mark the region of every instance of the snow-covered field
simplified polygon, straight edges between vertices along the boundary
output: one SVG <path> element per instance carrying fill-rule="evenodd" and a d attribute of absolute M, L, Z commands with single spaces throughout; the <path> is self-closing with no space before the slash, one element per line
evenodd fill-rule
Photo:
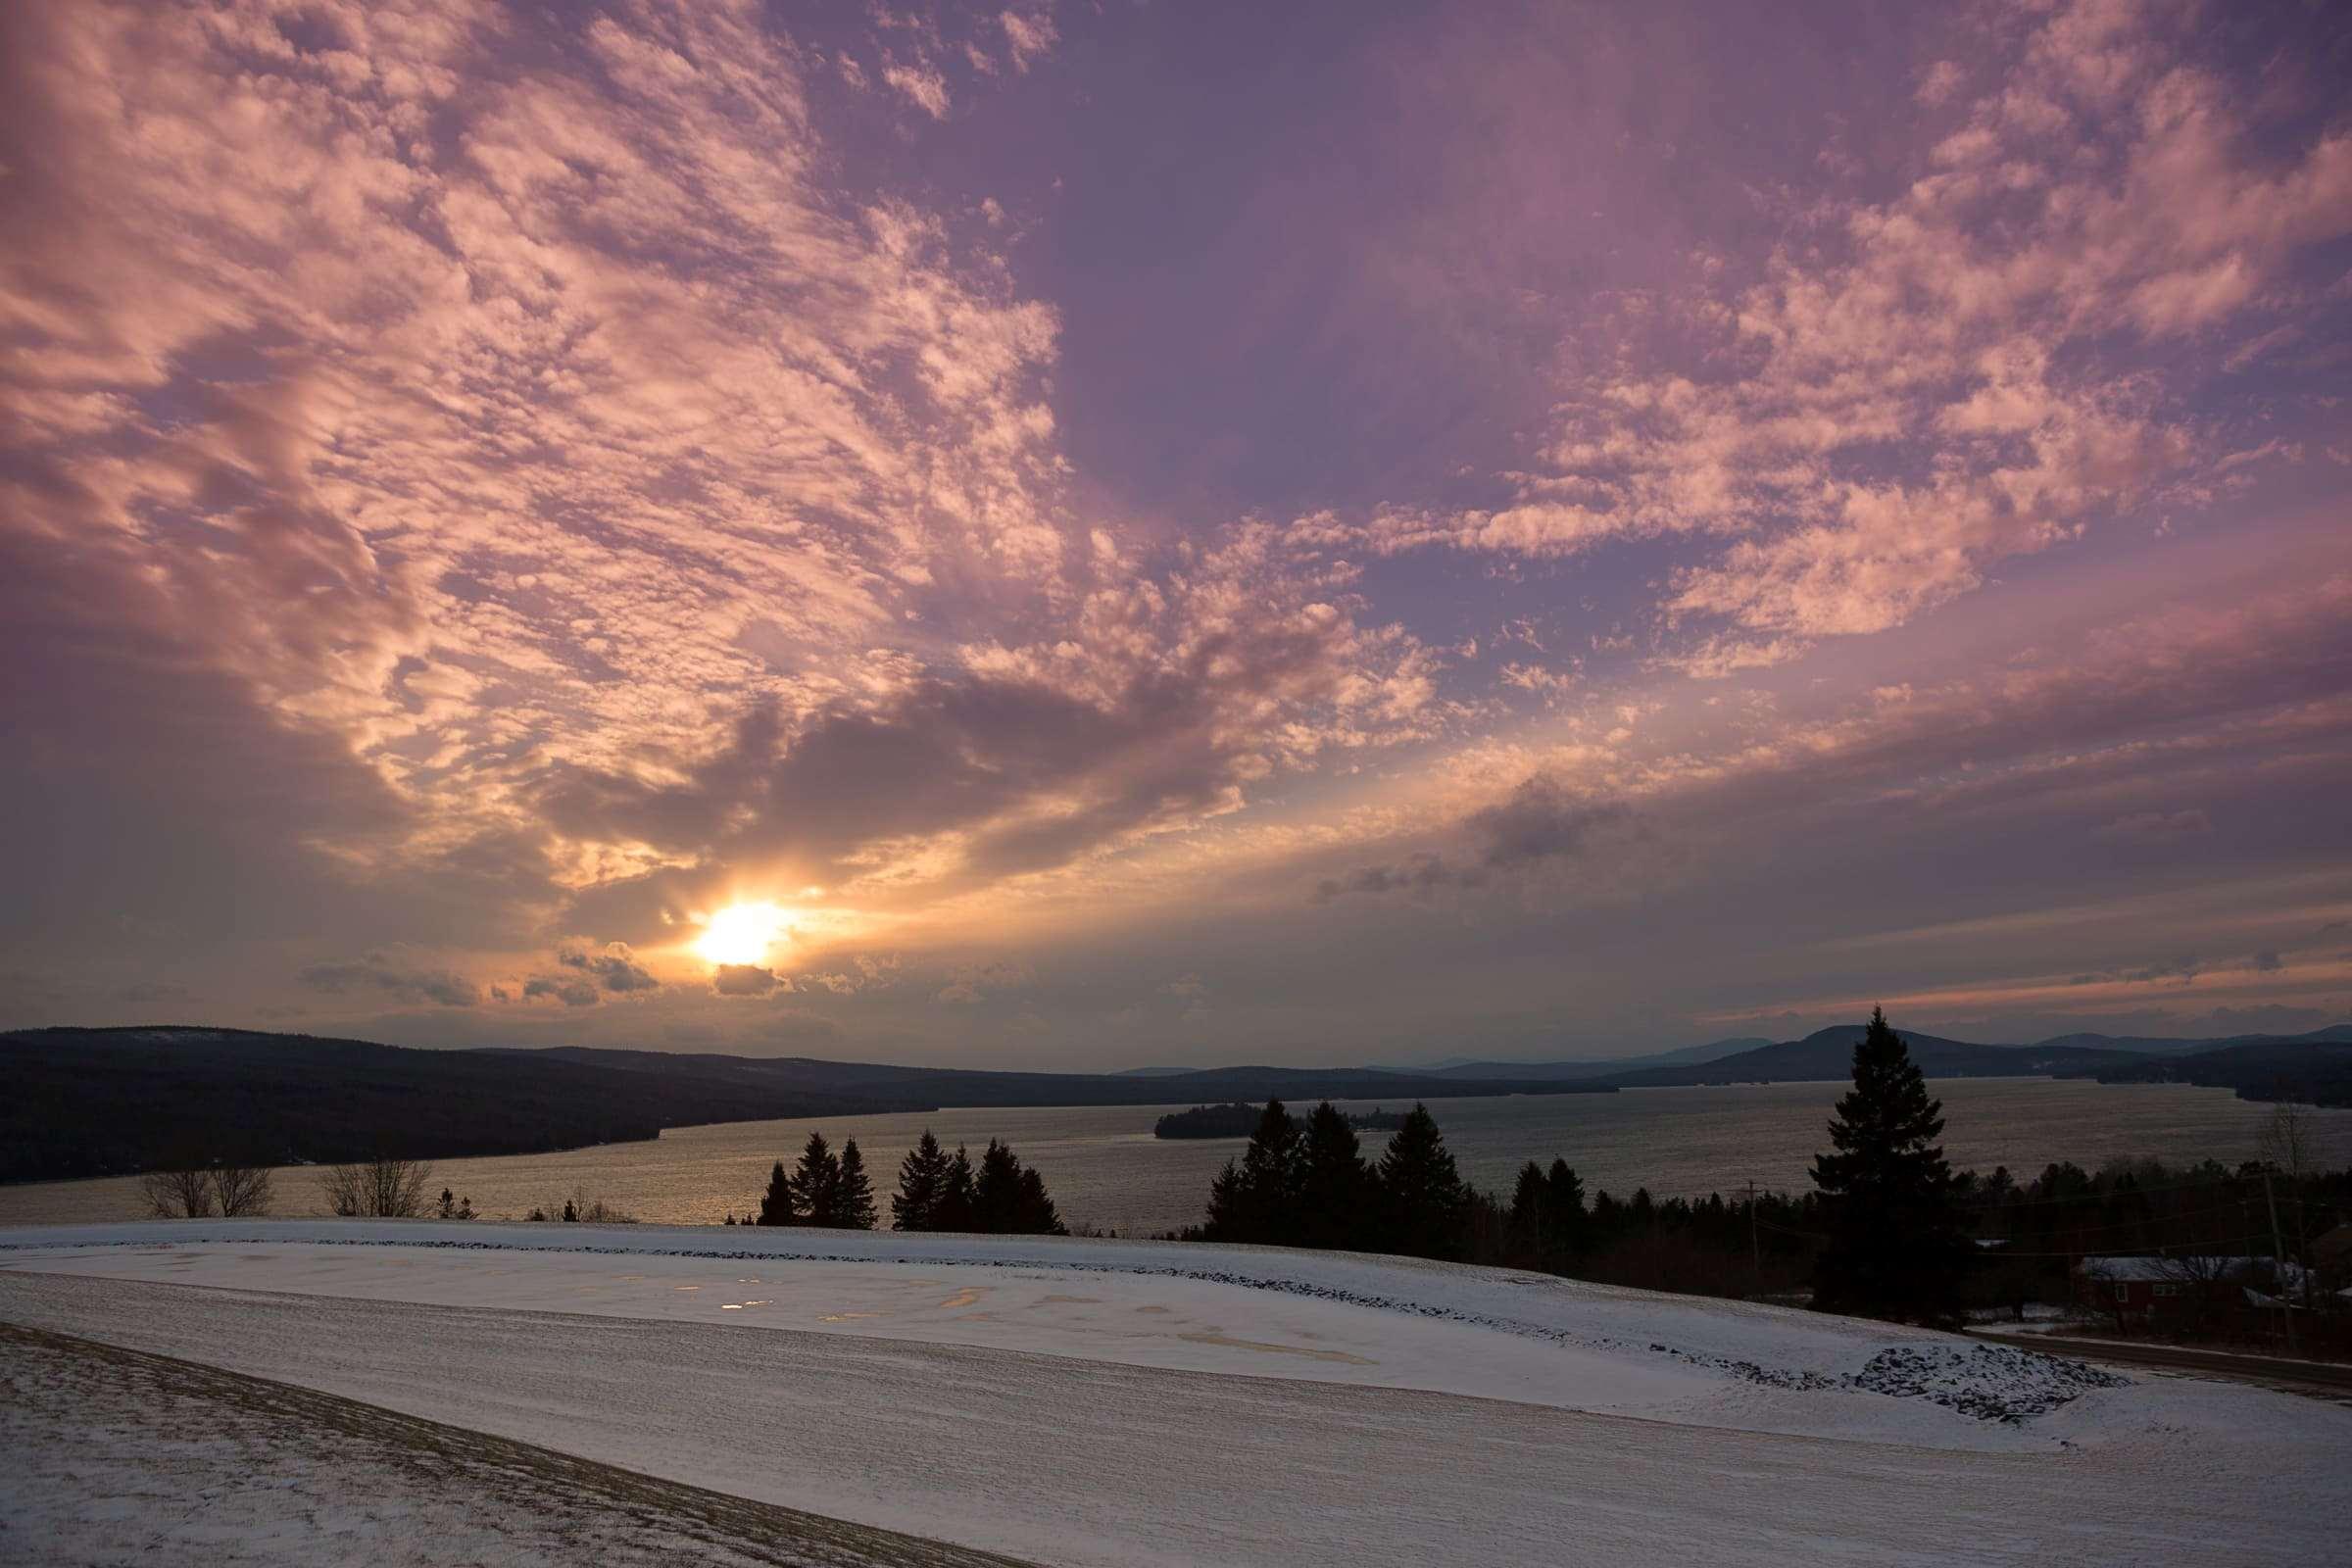
<path fill-rule="evenodd" d="M 747 1568 L 783 1563 L 844 1568 L 1006 1568 L 1003 1558 L 695 1489 L 278 1383 L 0 1323 L 0 1563 L 71 1568 L 153 1561 L 294 1568 L 340 1562 L 378 1568 L 440 1568 L 453 1562 L 514 1568 Z"/>
<path fill-rule="evenodd" d="M 220 1221 L 0 1232 L 0 1318 L 255 1374 L 766 1502 L 1054 1563 L 1327 1562 L 2320 1561 L 2339 1549 L 2351 1494 L 2352 1410 L 2221 1382 L 2107 1371 L 1950 1337 L 1776 1308 L 1621 1291 L 1513 1273 L 1357 1256 L 1163 1244 L 684 1228 Z"/>

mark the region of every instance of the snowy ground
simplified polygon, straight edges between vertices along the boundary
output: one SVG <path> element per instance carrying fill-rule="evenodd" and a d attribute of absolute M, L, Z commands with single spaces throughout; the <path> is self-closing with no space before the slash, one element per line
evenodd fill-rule
<path fill-rule="evenodd" d="M 710 1493 L 328 1396 L 172 1359 L 0 1324 L 0 1562 L 101 1568 L 162 1553 L 175 1560 L 293 1568 L 327 1562 L 365 1562 L 372 1568 L 434 1568 L 454 1562 L 535 1568 L 590 1563 L 624 1568 L 692 1562 L 707 1568 L 798 1565 L 826 1568 L 1014 1568 L 1010 1560 Z"/>
<path fill-rule="evenodd" d="M 1611 1290 L 1514 1274 L 1343 1255 L 1146 1244 L 685 1229 L 221 1222 L 0 1232 L 0 1317 L 262 1375 L 746 1497 L 1051 1562 L 1480 1562 L 2316 1561 L 2340 1546 L 2352 1411 L 2219 1382 L 2110 1374 L 2002 1347 L 1781 1309 Z"/>

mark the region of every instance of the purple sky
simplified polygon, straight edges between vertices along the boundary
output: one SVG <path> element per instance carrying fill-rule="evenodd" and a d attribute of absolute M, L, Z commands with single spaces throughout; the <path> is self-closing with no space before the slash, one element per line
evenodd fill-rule
<path fill-rule="evenodd" d="M 1580 1055 L 1848 1022 L 1882 1001 L 1901 1025 L 1979 1038 L 2313 1028 L 2352 1013 L 2352 14 L 2325 5 L 1959 4 L 1952 7 L 1026 5 L 1008 11 L 624 0 L 579 7 L 437 0 L 79 4 L 0 13 L 0 1023 L 206 1021 L 434 1043 L 586 1043 L 1037 1066 Z"/>

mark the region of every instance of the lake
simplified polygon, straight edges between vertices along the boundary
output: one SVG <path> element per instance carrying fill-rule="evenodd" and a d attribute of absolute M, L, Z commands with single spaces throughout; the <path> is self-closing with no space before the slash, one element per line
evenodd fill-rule
<path fill-rule="evenodd" d="M 859 1141 L 880 1199 L 895 1186 L 898 1162 L 927 1126 L 950 1148 L 1003 1137 L 1043 1173 L 1065 1220 L 1137 1235 L 1168 1231 L 1200 1219 L 1210 1179 L 1242 1141 L 1157 1141 L 1151 1132 L 1157 1116 L 1178 1106 L 979 1108 L 670 1129 L 657 1140 L 543 1154 L 440 1160 L 431 1184 L 468 1196 L 482 1217 L 520 1217 L 536 1204 L 555 1211 L 576 1190 L 654 1223 L 712 1223 L 755 1207 L 772 1160 L 792 1162 L 810 1129 Z M 1764 1190 L 1805 1191 L 1810 1158 L 1827 1145 L 1825 1127 L 1843 1081 L 1434 1101 L 1430 1103 L 1466 1177 L 1504 1194 L 1524 1160 L 1567 1157 L 1589 1188 L 1625 1196 L 1645 1185 L 1656 1198 L 1735 1192 L 1751 1180 Z M 2216 1158 L 2232 1165 L 2251 1156 L 2272 1107 L 2236 1100 L 2226 1090 L 2031 1079 L 1935 1080 L 1947 1116 L 1945 1151 L 1959 1168 L 2006 1165 L 2022 1179 L 2062 1158 L 2092 1167 L 2114 1157 Z M 0 1224 L 108 1221 L 144 1213 L 133 1178 L 0 1186 Z M 2352 1110 L 2311 1111 L 2323 1163 L 2352 1166 Z M 275 1213 L 322 1213 L 316 1172 L 292 1166 L 275 1175 Z M 1365 1133 L 1366 1152 L 1376 1154 L 1388 1135 Z M 1346 1110 L 1373 1110 L 1375 1102 L 1345 1102 Z"/>

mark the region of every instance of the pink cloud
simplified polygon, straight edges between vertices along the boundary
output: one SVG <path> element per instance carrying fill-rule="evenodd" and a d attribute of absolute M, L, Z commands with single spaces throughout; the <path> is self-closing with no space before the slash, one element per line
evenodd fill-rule
<path fill-rule="evenodd" d="M 1693 666 L 1725 668 L 1722 650 L 1788 649 L 1791 640 L 1881 631 L 1981 585 L 1997 562 L 2039 552 L 2164 494 L 2184 499 L 2227 452 L 2180 404 L 2190 386 L 2156 371 L 2119 371 L 2100 346 L 2120 336 L 2151 344 L 2209 330 L 2263 304 L 2314 312 L 2284 281 L 2306 248 L 2352 232 L 2352 135 L 2324 131 L 2280 158 L 2255 150 L 2252 126 L 2220 80 L 2185 58 L 2183 37 L 2125 7 L 2063 6 L 1979 74 L 1939 61 L 1923 79 L 1913 176 L 1893 197 L 1857 201 L 1807 190 L 1788 197 L 1785 238 L 1756 275 L 1671 302 L 1626 301 L 1621 348 L 1575 389 L 1535 472 L 1515 476 L 1516 504 L 1491 511 L 1391 510 L 1348 534 L 1383 555 L 1436 547 L 1543 559 L 1579 554 L 1610 540 L 1738 536 L 1674 573 L 1668 619 L 1713 625 Z M 1971 75 L 1983 83 L 1953 130 L 1948 108 Z"/>

